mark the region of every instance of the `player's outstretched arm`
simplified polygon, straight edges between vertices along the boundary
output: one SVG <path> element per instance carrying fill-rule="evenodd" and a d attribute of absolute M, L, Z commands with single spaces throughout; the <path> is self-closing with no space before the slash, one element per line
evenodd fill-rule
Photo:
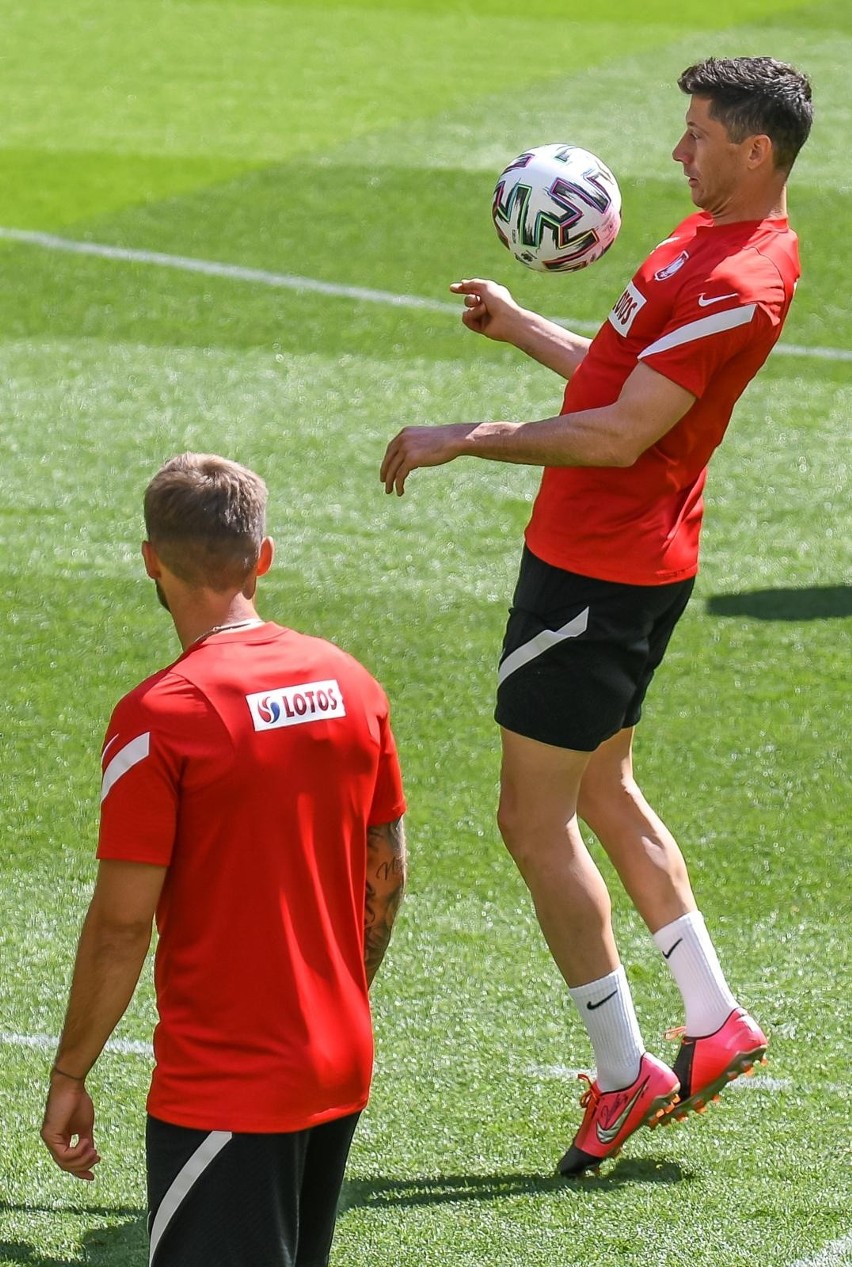
<path fill-rule="evenodd" d="M 387 493 L 404 494 L 407 477 L 414 469 L 445 464 L 459 457 L 468 456 L 509 463 L 556 467 L 629 467 L 676 424 L 692 406 L 696 398 L 685 389 L 641 363 L 631 373 L 617 401 L 606 406 L 525 423 L 504 421 L 405 428 L 389 442 L 379 475 Z"/>
<path fill-rule="evenodd" d="M 463 324 L 472 331 L 497 341 L 509 343 L 564 378 L 569 379 L 582 361 L 590 344 L 590 340 L 567 330 L 555 323 L 517 304 L 506 287 L 485 279 L 464 279 L 449 286 L 452 292 L 464 296 Z"/>
<path fill-rule="evenodd" d="M 367 874 L 365 908 L 365 963 L 368 985 L 372 983 L 384 956 L 391 937 L 392 927 L 404 893 L 407 868 L 406 848 L 403 818 L 368 828 Z"/>

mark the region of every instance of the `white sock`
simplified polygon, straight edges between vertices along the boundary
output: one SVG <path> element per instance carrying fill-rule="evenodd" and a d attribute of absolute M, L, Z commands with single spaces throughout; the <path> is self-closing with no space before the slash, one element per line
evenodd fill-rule
<path fill-rule="evenodd" d="M 715 1032 L 738 1004 L 728 986 L 701 913 L 693 910 L 655 932 L 653 938 L 664 957 L 683 998 L 686 1016 L 685 1021 L 687 1034 L 692 1037 L 701 1037 Z"/>
<path fill-rule="evenodd" d="M 568 990 L 588 1031 L 595 1057 L 598 1085 L 602 1091 L 610 1091 L 628 1087 L 638 1076 L 642 1057 L 645 1051 L 624 969 L 621 964 L 617 969 L 601 979 Z"/>

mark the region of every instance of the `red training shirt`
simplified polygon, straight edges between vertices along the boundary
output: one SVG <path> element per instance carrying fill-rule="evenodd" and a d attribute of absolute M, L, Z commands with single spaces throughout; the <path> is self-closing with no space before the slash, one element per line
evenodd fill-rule
<path fill-rule="evenodd" d="M 706 212 L 690 215 L 650 255 L 621 295 L 566 388 L 562 413 L 578 412 L 615 403 L 631 372 L 640 361 L 693 394 L 697 400 L 680 421 L 629 468 L 546 467 L 525 539 L 531 551 L 549 564 L 598 579 L 641 585 L 659 585 L 696 574 L 707 463 L 724 436 L 735 402 L 766 359 L 781 332 L 800 272 L 797 239 L 784 218 L 716 225 Z"/>
<path fill-rule="evenodd" d="M 99 857 L 168 866 L 157 914 L 155 1067 L 147 1110 L 161 1120 L 190 1128 L 256 1132 L 293 1132 L 358 1111 L 368 1100 L 373 1046 L 364 957 L 367 827 L 395 820 L 405 811 L 400 774 L 385 692 L 359 663 L 329 643 L 267 622 L 252 628 L 209 636 L 123 698 L 113 712 L 104 747 Z"/>

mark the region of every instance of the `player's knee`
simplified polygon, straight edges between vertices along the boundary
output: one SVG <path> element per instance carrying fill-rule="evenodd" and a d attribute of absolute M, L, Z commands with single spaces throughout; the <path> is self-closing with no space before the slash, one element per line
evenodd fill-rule
<path fill-rule="evenodd" d="M 517 798 L 510 796 L 504 791 L 501 795 L 496 816 L 498 829 L 505 846 L 517 862 L 529 851 L 529 820 Z"/>

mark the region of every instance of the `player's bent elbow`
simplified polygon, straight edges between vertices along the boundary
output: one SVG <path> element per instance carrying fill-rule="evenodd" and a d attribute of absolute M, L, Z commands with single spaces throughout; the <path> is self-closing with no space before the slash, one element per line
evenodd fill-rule
<path fill-rule="evenodd" d="M 621 469 L 628 469 L 634 466 L 642 454 L 643 450 L 636 449 L 634 446 L 629 448 L 618 449 L 609 465 Z"/>
<path fill-rule="evenodd" d="M 134 951 L 141 947 L 148 948 L 152 934 L 152 918 L 142 917 L 136 912 L 113 907 L 108 910 L 99 909 L 95 907 L 90 912 L 86 922 L 86 932 L 101 951 L 113 951 L 119 955 Z"/>

